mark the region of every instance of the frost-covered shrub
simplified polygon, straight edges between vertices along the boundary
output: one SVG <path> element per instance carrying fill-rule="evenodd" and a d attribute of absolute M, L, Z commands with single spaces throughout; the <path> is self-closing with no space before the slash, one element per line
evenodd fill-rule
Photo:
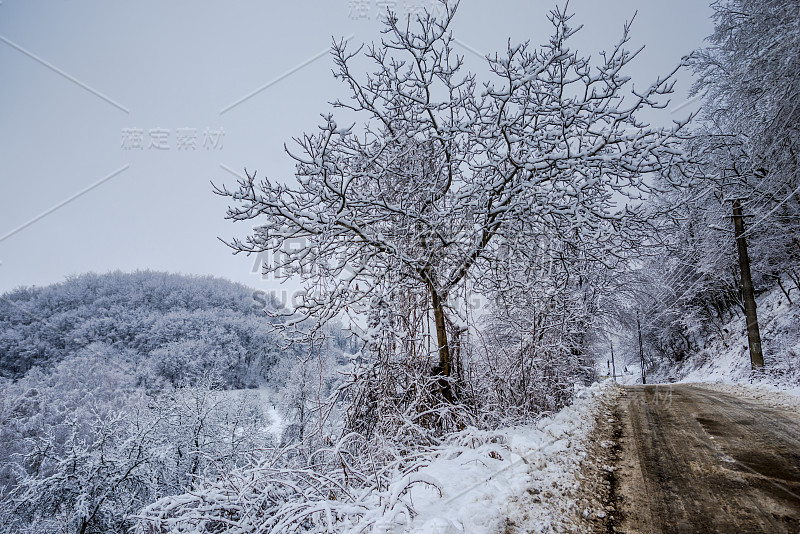
<path fill-rule="evenodd" d="M 310 456 L 292 448 L 276 451 L 274 456 L 215 477 L 203 477 L 197 488 L 184 494 L 165 497 L 145 508 L 138 516 L 138 532 L 145 534 L 213 533 L 242 534 L 298 532 L 318 533 L 341 532 L 364 532 L 380 521 L 392 520 L 401 524 L 414 517 L 413 505 L 405 494 L 416 485 L 436 486 L 437 481 L 417 472 L 439 454 L 445 454 L 445 450 L 418 449 L 415 454 L 404 453 L 380 462 L 373 460 L 378 452 L 375 444 L 354 433 L 345 436 L 334 445 L 319 448 Z"/>
<path fill-rule="evenodd" d="M 126 533 L 132 524 L 129 516 L 165 494 L 180 493 L 194 487 L 200 475 L 215 476 L 253 460 L 265 447 L 272 446 L 269 423 L 255 393 L 244 391 L 223 391 L 212 378 L 204 377 L 196 384 L 173 388 L 150 396 L 140 387 L 132 367 L 112 358 L 114 350 L 95 344 L 80 355 L 63 361 L 47 373 L 36 368 L 17 381 L 0 383 L 0 478 L 0 531 L 45 534 L 53 532 Z"/>

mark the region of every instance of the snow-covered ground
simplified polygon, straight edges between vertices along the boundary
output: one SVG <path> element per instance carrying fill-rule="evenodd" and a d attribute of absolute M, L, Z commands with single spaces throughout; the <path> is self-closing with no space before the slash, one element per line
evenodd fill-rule
<path fill-rule="evenodd" d="M 409 500 L 417 514 L 410 523 L 399 518 L 385 517 L 374 525 L 373 532 L 391 533 L 410 532 L 421 534 L 544 532 L 569 532 L 586 531 L 591 521 L 605 516 L 599 499 L 587 500 L 581 481 L 586 478 L 586 464 L 597 462 L 590 450 L 594 445 L 591 438 L 606 398 L 613 393 L 613 388 L 606 383 L 580 389 L 573 404 L 550 417 L 541 419 L 534 425 L 485 432 L 469 429 L 452 436 L 443 447 L 438 448 L 429 464 L 415 473 L 408 483 L 415 485 L 400 498 Z"/>
<path fill-rule="evenodd" d="M 652 377 L 658 381 L 698 382 L 717 384 L 736 384 L 754 387 L 752 395 L 768 396 L 767 392 L 781 391 L 800 396 L 800 301 L 800 295 L 794 292 L 791 305 L 779 287 L 757 298 L 757 308 L 767 375 L 753 380 L 751 376 L 749 348 L 746 331 L 746 323 L 743 314 L 723 326 L 719 335 L 709 340 L 705 348 L 675 368 L 661 369 Z"/>
<path fill-rule="evenodd" d="M 751 399 L 763 405 L 794 410 L 800 412 L 800 387 L 782 387 L 764 383 L 746 384 L 704 383 L 705 387 L 740 397 Z"/>

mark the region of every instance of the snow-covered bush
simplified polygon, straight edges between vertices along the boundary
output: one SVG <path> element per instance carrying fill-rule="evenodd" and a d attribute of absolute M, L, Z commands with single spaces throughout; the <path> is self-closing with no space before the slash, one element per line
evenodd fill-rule
<path fill-rule="evenodd" d="M 179 493 L 194 487 L 200 475 L 215 476 L 253 460 L 266 447 L 273 445 L 267 418 L 254 393 L 221 390 L 209 377 L 194 385 L 172 388 L 150 397 L 138 384 L 133 368 L 114 358 L 114 350 L 95 343 L 75 357 L 64 360 L 47 372 L 35 369 L 15 382 L 2 382 L 0 394 L 0 484 L 0 526 L 4 531 L 46 534 L 53 532 L 124 533 L 133 525 L 129 516 L 165 494 Z"/>
<path fill-rule="evenodd" d="M 145 508 L 139 516 L 139 532 L 150 534 L 172 534 L 196 532 L 225 532 L 231 534 L 277 533 L 299 531 L 313 533 L 346 532 L 364 532 L 380 521 L 390 519 L 402 523 L 414 518 L 413 506 L 405 494 L 416 485 L 436 486 L 437 480 L 418 472 L 438 455 L 451 452 L 441 449 L 406 451 L 382 462 L 376 462 L 373 455 L 399 452 L 392 449 L 376 451 L 375 444 L 352 432 L 333 445 L 319 448 L 309 457 L 291 448 L 276 451 L 274 456 L 216 477 L 206 477 L 200 486 L 190 492 L 164 498 Z"/>

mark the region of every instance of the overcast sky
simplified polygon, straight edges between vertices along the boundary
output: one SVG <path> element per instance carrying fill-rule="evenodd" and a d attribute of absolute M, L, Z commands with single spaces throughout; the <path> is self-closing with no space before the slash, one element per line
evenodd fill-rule
<path fill-rule="evenodd" d="M 326 52 L 333 36 L 359 43 L 379 38 L 381 5 L 392 4 L 401 15 L 434 5 L 431 0 L 354 0 L 263 2 L 236 0 L 225 2 L 171 1 L 0 0 L 0 293 L 24 285 L 46 285 L 74 273 L 145 269 L 221 276 L 269 291 L 275 284 L 253 272 L 254 259 L 233 255 L 216 237 L 245 236 L 249 227 L 224 220 L 226 201 L 212 194 L 210 182 L 232 184 L 245 167 L 276 179 L 291 180 L 294 166 L 282 147 L 304 131 L 314 131 L 330 100 L 348 95 L 331 75 L 332 61 Z M 574 41 L 578 48 L 594 55 L 619 40 L 622 24 L 637 12 L 631 47 L 647 46 L 630 72 L 639 85 L 649 84 L 658 74 L 668 72 L 712 31 L 711 11 L 703 0 L 652 1 L 612 0 L 571 0 L 576 25 L 586 25 Z M 544 42 L 549 34 L 546 12 L 556 4 L 546 1 L 482 2 L 463 0 L 452 28 L 471 69 L 480 72 L 484 61 L 476 54 L 505 50 L 507 40 Z M 671 109 L 685 100 L 689 79 L 684 74 Z M 691 106 L 673 114 L 664 112 L 664 121 L 687 113 Z"/>

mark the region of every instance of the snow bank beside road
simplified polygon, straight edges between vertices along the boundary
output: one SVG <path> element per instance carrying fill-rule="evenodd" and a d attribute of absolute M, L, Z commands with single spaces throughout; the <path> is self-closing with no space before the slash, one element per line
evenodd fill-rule
<path fill-rule="evenodd" d="M 800 396 L 800 303 L 797 298 L 790 304 L 780 289 L 775 289 L 757 297 L 758 314 L 767 375 L 755 382 L 761 389 L 788 392 Z M 652 381 L 694 383 L 738 384 L 751 385 L 750 355 L 744 316 L 738 316 L 721 327 L 719 333 L 708 341 L 703 349 L 679 364 L 664 363 L 661 368 L 652 374 Z"/>
<path fill-rule="evenodd" d="M 766 384 L 736 384 L 702 383 L 704 387 L 718 391 L 757 401 L 762 404 L 778 408 L 788 409 L 800 411 L 800 387 L 785 389 L 772 385 Z"/>
<path fill-rule="evenodd" d="M 581 494 L 582 469 L 588 454 L 589 442 L 601 405 L 599 401 L 611 391 L 611 384 L 595 384 L 578 392 L 574 403 L 550 417 L 544 418 L 534 425 L 486 432 L 469 429 L 454 435 L 440 448 L 430 463 L 416 473 L 416 478 L 424 483 L 415 484 L 402 498 L 409 500 L 417 514 L 411 524 L 403 525 L 389 521 L 376 523 L 372 532 L 431 534 L 518 532 L 571 532 L 585 530 L 587 518 L 603 517 L 604 511 L 598 506 L 590 510 Z"/>

